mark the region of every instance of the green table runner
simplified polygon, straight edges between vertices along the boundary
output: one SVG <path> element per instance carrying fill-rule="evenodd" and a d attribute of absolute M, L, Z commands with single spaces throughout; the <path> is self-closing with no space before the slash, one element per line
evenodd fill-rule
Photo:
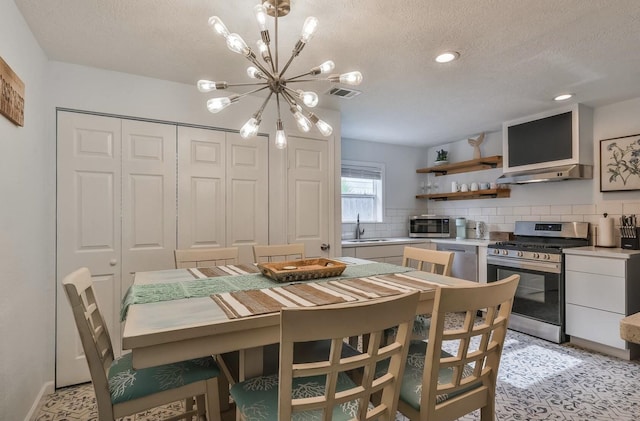
<path fill-rule="evenodd" d="M 205 297 L 213 294 L 245 290 L 268 288 L 300 283 L 300 281 L 285 283 L 277 282 L 261 274 L 248 274 L 246 275 L 233 275 L 168 283 L 137 285 L 132 285 L 128 290 L 123 299 L 121 309 L 121 321 L 125 320 L 129 306 L 133 304 L 140 304 L 198 297 Z M 353 265 L 347 266 L 341 276 L 311 280 L 302 282 L 326 282 L 332 280 L 366 277 L 385 274 L 409 272 L 416 269 L 384 263 L 369 263 L 371 264 Z"/>

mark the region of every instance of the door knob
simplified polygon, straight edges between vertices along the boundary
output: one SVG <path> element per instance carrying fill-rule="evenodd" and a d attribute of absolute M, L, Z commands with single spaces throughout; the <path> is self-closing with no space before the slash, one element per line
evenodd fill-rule
<path fill-rule="evenodd" d="M 321 244 L 321 247 L 320 247 L 322 251 L 326 251 L 330 249 L 330 245 L 326 243 Z"/>
<path fill-rule="evenodd" d="M 117 259 L 113 258 L 115 259 L 111 259 L 109 262 L 109 263 L 111 266 L 115 266 L 117 263 Z"/>

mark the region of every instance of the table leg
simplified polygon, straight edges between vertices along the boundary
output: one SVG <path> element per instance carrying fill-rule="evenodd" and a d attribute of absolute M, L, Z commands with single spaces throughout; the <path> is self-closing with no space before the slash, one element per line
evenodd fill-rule
<path fill-rule="evenodd" d="M 257 347 L 255 348 L 251 348 L 240 350 L 239 379 L 241 381 L 254 377 L 262 375 L 263 371 L 263 347 Z"/>

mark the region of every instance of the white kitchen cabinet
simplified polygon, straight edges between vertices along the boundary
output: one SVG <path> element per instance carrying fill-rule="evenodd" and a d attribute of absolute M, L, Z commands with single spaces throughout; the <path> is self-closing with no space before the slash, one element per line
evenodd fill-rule
<path fill-rule="evenodd" d="M 380 262 L 401 265 L 405 246 L 424 248 L 433 248 L 436 246 L 429 242 L 406 242 L 408 243 L 376 245 L 361 245 L 354 247 L 342 247 L 342 253 L 343 256 L 355 257 Z"/>
<path fill-rule="evenodd" d="M 622 340 L 620 336 L 620 320 L 626 316 L 640 311 L 640 254 L 618 253 L 611 250 L 604 251 L 593 247 L 567 250 L 565 273 L 566 331 L 572 343 L 627 359 L 634 358 L 638 353 L 638 346 Z M 573 254 L 582 252 L 586 254 Z"/>

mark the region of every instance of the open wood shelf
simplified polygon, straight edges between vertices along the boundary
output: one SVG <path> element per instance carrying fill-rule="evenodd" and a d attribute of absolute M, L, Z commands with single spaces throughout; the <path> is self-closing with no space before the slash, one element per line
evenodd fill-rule
<path fill-rule="evenodd" d="M 426 199 L 439 201 L 452 200 L 486 199 L 487 198 L 505 198 L 510 197 L 510 189 L 485 189 L 487 190 L 470 191 L 466 192 L 423 194 L 416 195 L 416 198 L 421 199 Z"/>
<path fill-rule="evenodd" d="M 495 168 L 500 165 L 502 165 L 502 156 L 498 155 L 454 163 L 418 169 L 415 171 L 418 173 L 433 173 L 437 176 L 467 172 L 477 171 Z"/>

